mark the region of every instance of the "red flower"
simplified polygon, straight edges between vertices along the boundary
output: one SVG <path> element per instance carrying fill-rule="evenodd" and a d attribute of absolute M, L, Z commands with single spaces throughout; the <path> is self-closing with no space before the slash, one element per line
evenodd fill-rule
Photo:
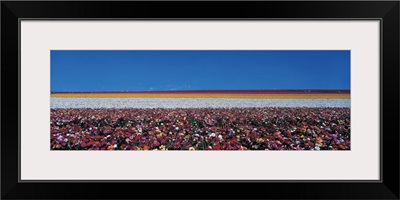
<path fill-rule="evenodd" d="M 213 145 L 213 148 L 216 150 L 221 150 L 221 145 L 218 143 L 217 143 Z"/>

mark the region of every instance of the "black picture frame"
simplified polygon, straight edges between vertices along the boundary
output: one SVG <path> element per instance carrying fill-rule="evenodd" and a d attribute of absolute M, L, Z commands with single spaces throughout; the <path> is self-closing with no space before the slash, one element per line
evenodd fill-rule
<path fill-rule="evenodd" d="M 1 1 L 1 143 L 1 199 L 154 199 L 178 199 L 187 198 L 206 199 L 210 198 L 243 199 L 253 198 L 266 199 L 399 199 L 399 13 L 400 1 L 253 1 L 249 2 L 235 1 L 199 1 L 195 2 L 183 1 L 81 1 Z M 120 181 L 110 182 L 82 181 L 36 182 L 19 182 L 19 141 L 18 134 L 20 130 L 20 86 L 19 63 L 19 27 L 20 19 L 178 19 L 182 20 L 245 19 L 334 19 L 338 20 L 357 19 L 381 19 L 381 137 L 381 181 L 331 182 L 309 181 L 274 181 L 270 182 L 254 181 L 242 181 L 238 182 L 222 181 L 152 181 L 138 182 Z"/>

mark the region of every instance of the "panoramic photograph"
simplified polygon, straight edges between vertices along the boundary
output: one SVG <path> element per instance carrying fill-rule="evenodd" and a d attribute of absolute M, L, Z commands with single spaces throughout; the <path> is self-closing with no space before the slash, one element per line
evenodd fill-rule
<path fill-rule="evenodd" d="M 246 150 L 322 151 L 351 150 L 350 117 L 350 50 L 345 50 L 52 50 L 50 64 L 50 150 L 149 150 L 153 151 Z"/>

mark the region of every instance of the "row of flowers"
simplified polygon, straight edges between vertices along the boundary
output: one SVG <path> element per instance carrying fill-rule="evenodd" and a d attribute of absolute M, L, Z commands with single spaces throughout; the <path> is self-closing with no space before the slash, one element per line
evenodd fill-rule
<path fill-rule="evenodd" d="M 64 109 L 51 109 L 50 134 L 50 149 L 55 150 L 350 150 L 350 108 L 289 108 L 267 107 L 265 108 L 201 108 L 169 109 L 157 108 L 135 109 L 130 108 L 122 109 L 76 109 L 72 108 Z"/>

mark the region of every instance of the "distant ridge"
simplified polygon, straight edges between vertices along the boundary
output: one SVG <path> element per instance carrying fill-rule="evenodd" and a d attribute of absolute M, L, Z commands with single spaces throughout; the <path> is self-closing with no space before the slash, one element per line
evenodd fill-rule
<path fill-rule="evenodd" d="M 125 94 L 123 93 L 130 94 L 128 93 L 135 94 L 143 94 L 141 93 L 150 94 L 350 94 L 350 90 L 307 90 L 303 89 L 301 90 L 173 90 L 151 91 L 93 91 L 83 92 L 85 91 L 79 92 L 51 92 L 51 94 L 88 94 L 92 93 L 97 94 L 95 93 L 110 94 Z"/>

